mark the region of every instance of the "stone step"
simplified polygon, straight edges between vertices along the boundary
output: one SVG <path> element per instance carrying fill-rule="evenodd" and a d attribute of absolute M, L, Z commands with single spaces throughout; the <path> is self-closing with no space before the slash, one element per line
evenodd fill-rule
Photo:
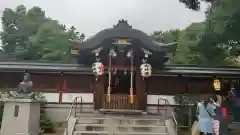
<path fill-rule="evenodd" d="M 137 114 L 133 114 L 121 113 L 123 114 L 119 113 L 120 114 L 116 113 L 112 113 L 114 114 L 108 113 L 101 113 L 101 111 L 91 112 L 82 112 L 76 111 L 77 115 L 82 116 L 80 115 L 85 115 L 85 116 L 89 115 L 102 116 L 129 116 L 136 117 L 140 116 L 140 117 L 144 116 L 151 117 L 159 117 L 159 116 L 163 117 L 165 116 L 160 114 L 162 113 L 157 114 L 155 113 L 145 113 Z M 119 111 L 121 112 L 121 108 Z M 138 110 L 137 111 L 138 113 Z"/>
<path fill-rule="evenodd" d="M 149 125 L 116 125 L 117 128 L 124 129 L 128 131 L 129 130 L 127 129 L 132 130 L 136 132 L 137 131 L 141 132 L 140 131 L 142 132 L 144 131 L 157 132 L 161 132 L 166 133 L 167 131 L 167 130 L 166 126 Z"/>
<path fill-rule="evenodd" d="M 74 130 L 73 135 L 107 135 L 110 133 L 107 131 L 75 131 Z"/>
<path fill-rule="evenodd" d="M 153 128 L 166 128 L 166 126 L 152 125 L 115 125 L 118 127 L 127 127 L 140 128 L 144 127 Z"/>
<path fill-rule="evenodd" d="M 83 113 L 87 114 L 91 114 L 106 115 L 125 115 L 138 116 L 142 115 L 155 116 L 161 116 L 162 115 L 163 117 L 163 114 L 159 113 L 143 113 L 133 114 L 121 113 L 123 114 L 119 113 L 112 113 L 114 114 L 108 113 L 103 113 L 100 111 L 97 111 L 93 112 L 78 112 L 82 114 Z M 136 111 L 132 111 L 135 112 L 140 112 L 138 110 Z M 121 110 L 120 108 L 120 112 L 123 112 Z"/>
<path fill-rule="evenodd" d="M 89 131 L 103 131 L 109 126 L 105 124 L 76 124 L 75 127 L 75 131 L 84 131 L 82 130 Z"/>
<path fill-rule="evenodd" d="M 114 135 L 168 135 L 168 133 L 161 133 L 153 132 L 155 133 L 147 132 L 114 132 Z"/>
<path fill-rule="evenodd" d="M 89 118 L 105 118 L 120 119 L 160 119 L 165 120 L 165 117 L 161 116 L 154 116 L 142 115 L 138 116 L 122 115 L 101 115 L 95 114 L 97 115 L 93 114 L 78 114 L 76 117 L 80 118 L 84 117 Z"/>
<path fill-rule="evenodd" d="M 78 118 L 76 122 L 78 124 L 103 124 L 105 120 L 106 120 L 108 119 L 96 118 L 89 118 L 83 117 L 85 118 Z"/>
<path fill-rule="evenodd" d="M 150 131 L 167 132 L 167 130 L 165 126 L 149 125 L 116 125 L 117 128 L 121 129 L 121 128 L 126 130 L 128 129 L 136 131 L 138 130 L 145 131 L 145 130 Z M 76 124 L 75 126 L 75 130 L 78 131 L 84 131 L 82 130 L 91 131 L 103 131 L 108 130 L 108 125 L 106 124 Z"/>
<path fill-rule="evenodd" d="M 162 121 L 165 119 L 157 118 L 148 118 L 140 117 L 142 118 L 130 117 L 115 117 L 117 116 L 113 117 L 106 117 L 102 116 L 104 117 L 76 117 L 79 119 L 87 119 L 102 120 L 106 120 L 110 119 L 115 120 L 125 120 L 140 121 L 157 121 L 162 120 Z"/>
<path fill-rule="evenodd" d="M 129 109 L 131 110 L 127 109 L 100 109 L 100 112 L 104 114 L 123 114 L 138 115 L 143 114 L 143 111 L 141 110 L 135 110 Z"/>
<path fill-rule="evenodd" d="M 82 117 L 77 119 L 77 124 L 106 124 L 110 122 L 112 123 L 119 124 L 129 124 L 146 125 L 165 125 L 165 121 L 157 119 L 150 119 L 142 118 L 144 119 L 135 118 L 131 119 L 123 118 L 122 119 L 118 118 L 106 118 L 94 117 L 96 118 L 92 117 L 88 118 L 86 117 Z"/>
<path fill-rule="evenodd" d="M 118 132 L 110 133 L 107 131 L 75 131 L 74 130 L 73 135 L 168 135 L 168 133 L 158 133 L 142 132 Z"/>

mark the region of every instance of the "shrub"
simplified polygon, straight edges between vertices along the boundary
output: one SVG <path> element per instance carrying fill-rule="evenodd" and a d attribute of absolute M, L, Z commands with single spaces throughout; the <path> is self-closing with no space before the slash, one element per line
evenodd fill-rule
<path fill-rule="evenodd" d="M 45 132 L 43 133 L 53 133 L 54 131 L 54 125 L 52 121 L 45 116 L 45 114 L 44 107 L 45 103 L 44 101 L 41 105 L 40 114 L 40 125 L 41 129 Z"/>
<path fill-rule="evenodd" d="M 40 120 L 40 125 L 41 129 L 45 132 L 43 133 L 53 133 L 54 131 L 54 126 L 52 121 L 48 119 L 42 119 L 44 120 Z"/>

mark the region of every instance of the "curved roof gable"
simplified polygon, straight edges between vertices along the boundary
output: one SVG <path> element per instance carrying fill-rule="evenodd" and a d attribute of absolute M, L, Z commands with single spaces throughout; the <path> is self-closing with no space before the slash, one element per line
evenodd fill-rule
<path fill-rule="evenodd" d="M 133 27 L 131 26 L 130 26 L 126 20 L 119 20 L 118 24 L 113 26 L 113 28 L 106 29 L 101 31 L 94 36 L 84 42 L 74 41 L 72 42 L 75 42 L 74 48 L 77 48 L 82 50 L 87 49 L 95 48 L 99 47 L 104 40 L 109 39 L 120 38 L 124 38 L 137 39 L 141 41 L 146 48 L 151 50 L 158 51 L 165 51 L 170 48 L 171 45 L 172 47 L 177 43 L 172 43 L 168 44 L 160 43 L 154 40 L 149 36 L 145 33 L 139 30 L 131 28 Z"/>

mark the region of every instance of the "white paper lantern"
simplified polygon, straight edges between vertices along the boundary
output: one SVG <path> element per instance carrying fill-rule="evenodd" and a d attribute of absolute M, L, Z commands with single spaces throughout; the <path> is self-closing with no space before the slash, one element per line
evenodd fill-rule
<path fill-rule="evenodd" d="M 96 62 L 92 64 L 92 68 L 94 75 L 98 76 L 103 75 L 104 71 L 104 65 L 100 62 Z"/>
<path fill-rule="evenodd" d="M 150 77 L 152 73 L 152 68 L 150 64 L 146 63 L 142 64 L 140 67 L 141 71 L 141 75 L 144 77 Z"/>

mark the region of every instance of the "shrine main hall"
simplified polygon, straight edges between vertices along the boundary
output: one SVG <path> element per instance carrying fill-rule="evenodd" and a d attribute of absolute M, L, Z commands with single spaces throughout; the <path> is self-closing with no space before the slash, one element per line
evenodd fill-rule
<path fill-rule="evenodd" d="M 238 80 L 240 75 L 240 70 L 236 67 L 211 67 L 192 65 L 171 65 L 167 64 L 170 54 L 175 53 L 178 43 L 161 43 L 156 41 L 150 36 L 145 33 L 130 26 L 126 20 L 121 20 L 111 28 L 102 30 L 92 37 L 84 41 L 72 40 L 69 51 L 76 61 L 76 64 L 64 64 L 52 62 L 44 62 L 16 61 L 0 62 L 0 91 L 6 91 L 15 90 L 22 79 L 23 74 L 27 72 L 31 75 L 31 80 L 33 83 L 34 91 L 46 93 L 53 96 L 49 100 L 55 101 L 60 103 L 65 102 L 72 102 L 74 95 L 81 96 L 83 103 L 94 105 L 94 110 L 105 109 L 130 109 L 146 111 L 148 106 L 158 104 L 158 98 L 162 95 L 168 95 L 172 96 L 176 94 L 182 94 L 186 93 L 195 95 L 214 92 L 213 82 L 217 80 L 221 85 L 221 92 L 225 93 L 229 90 L 232 83 L 234 82 L 238 84 Z"/>

